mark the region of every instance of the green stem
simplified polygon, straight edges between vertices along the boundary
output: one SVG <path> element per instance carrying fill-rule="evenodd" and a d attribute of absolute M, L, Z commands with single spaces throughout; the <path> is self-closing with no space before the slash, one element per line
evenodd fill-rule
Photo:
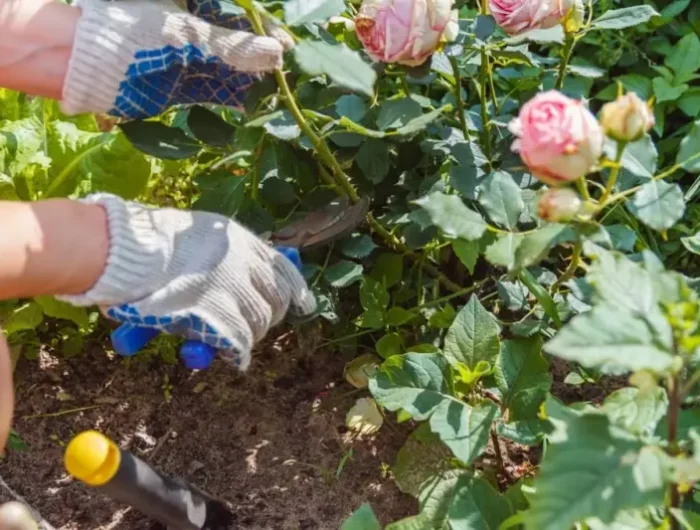
<path fill-rule="evenodd" d="M 471 141 L 465 115 L 466 112 L 462 95 L 462 79 L 457 59 L 453 56 L 449 56 L 449 60 L 453 70 L 455 82 L 455 96 L 457 103 L 459 118 L 464 138 L 467 142 Z"/>
<path fill-rule="evenodd" d="M 590 197 L 585 176 L 583 176 L 576 180 L 576 185 L 579 192 L 585 201 L 589 201 Z"/>
<path fill-rule="evenodd" d="M 677 441 L 678 433 L 678 421 L 681 404 L 681 396 L 680 379 L 677 374 L 668 378 L 669 394 L 668 433 L 668 441 L 669 453 L 673 456 L 679 455 L 679 450 Z M 669 509 L 678 509 L 680 506 L 680 494 L 677 484 L 671 483 L 669 486 L 669 494 L 670 498 Z M 673 515 L 669 514 L 670 530 L 681 530 L 678 522 Z"/>
<path fill-rule="evenodd" d="M 563 52 L 563 57 L 559 69 L 557 80 L 555 86 L 556 90 L 561 90 L 563 88 L 568 64 L 571 58 L 576 41 L 575 35 L 568 33 L 565 36 L 565 42 Z"/>
<path fill-rule="evenodd" d="M 617 142 L 617 149 L 614 168 L 613 166 L 604 191 L 600 199 L 600 203 L 603 205 L 610 195 L 619 175 L 621 167 L 621 160 L 626 146 L 626 142 Z"/>
<path fill-rule="evenodd" d="M 308 122 L 298 105 L 284 74 L 281 69 L 274 69 L 274 75 L 282 96 L 288 109 L 304 134 L 308 137 L 322 161 L 330 170 L 334 180 L 340 188 L 343 194 L 348 196 L 353 203 L 359 202 L 359 196 L 341 166 L 323 138 L 319 136 Z M 384 227 L 369 213 L 366 219 L 370 227 L 386 242 L 388 246 L 414 260 L 419 260 L 420 256 L 403 244 L 389 231 Z M 426 263 L 424 268 L 449 290 L 455 292 L 460 290 L 461 286 L 453 282 L 443 274 L 434 266 Z M 247 14 L 253 26 L 254 31 L 259 35 L 264 36 L 265 32 L 259 13 L 255 10 L 247 10 Z"/>
<path fill-rule="evenodd" d="M 490 132 L 491 131 L 489 114 L 488 112 L 487 89 L 488 73 L 489 69 L 488 56 L 486 50 L 482 47 L 481 54 L 480 81 L 479 95 L 481 104 L 481 115 L 483 131 L 483 143 L 484 153 L 489 161 L 490 164 L 492 156 Z"/>
<path fill-rule="evenodd" d="M 569 265 L 560 278 L 552 285 L 551 292 L 556 293 L 559 287 L 565 283 L 573 277 L 581 262 L 582 248 L 582 243 L 579 242 L 575 244 Z"/>

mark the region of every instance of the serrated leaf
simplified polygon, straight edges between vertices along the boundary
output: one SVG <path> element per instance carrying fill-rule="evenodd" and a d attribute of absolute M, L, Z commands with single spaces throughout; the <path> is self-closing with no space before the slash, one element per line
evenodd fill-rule
<path fill-rule="evenodd" d="M 694 32 L 690 32 L 683 37 L 674 47 L 669 55 L 666 57 L 665 64 L 673 70 L 676 83 L 681 83 L 691 79 L 693 75 L 700 67 L 700 40 Z"/>
<path fill-rule="evenodd" d="M 628 209 L 641 221 L 648 226 L 658 231 L 663 231 L 669 229 L 683 216 L 685 209 L 685 204 L 682 191 L 678 185 L 669 183 L 662 180 L 655 180 L 643 185 L 627 203 Z"/>
<path fill-rule="evenodd" d="M 447 238 L 459 238 L 470 241 L 478 239 L 483 235 L 487 225 L 479 214 L 468 208 L 460 198 L 454 195 L 449 195 L 439 192 L 435 192 L 414 202 L 427 212 L 433 224 L 439 228 Z"/>
<path fill-rule="evenodd" d="M 236 130 L 234 126 L 228 123 L 217 114 L 201 106 L 195 106 L 190 109 L 187 118 L 187 125 L 196 138 L 202 142 L 217 147 L 224 148 L 230 146 L 233 142 Z"/>
<path fill-rule="evenodd" d="M 189 158 L 197 154 L 202 148 L 201 144 L 188 136 L 182 129 L 171 127 L 159 122 L 151 121 L 134 121 L 120 124 L 121 129 L 129 141 L 138 149 L 147 154 L 158 158 L 174 160 Z"/>
<path fill-rule="evenodd" d="M 370 138 L 363 143 L 356 156 L 355 160 L 358 166 L 367 179 L 374 184 L 378 184 L 386 177 L 389 172 L 390 168 L 389 149 L 385 141 L 378 139 L 374 139 Z"/>
<path fill-rule="evenodd" d="M 510 421 L 534 419 L 552 384 L 552 378 L 549 372 L 549 364 L 542 355 L 542 340 L 538 337 L 526 339 L 510 340 L 502 342 L 500 354 L 495 364 L 494 379 L 501 397 L 501 404 L 510 410 Z"/>
<path fill-rule="evenodd" d="M 360 122 L 366 113 L 366 106 L 364 100 L 353 94 L 340 96 L 335 105 L 336 114 L 341 117 L 346 117 L 354 122 Z"/>
<path fill-rule="evenodd" d="M 621 29 L 645 23 L 655 16 L 660 16 L 653 7 L 646 5 L 610 10 L 605 12 L 602 16 L 595 20 L 590 26 L 594 29 Z"/>
<path fill-rule="evenodd" d="M 688 134 L 681 142 L 679 151 L 675 162 L 683 167 L 683 168 L 692 173 L 700 173 L 700 121 L 696 121 Z"/>
<path fill-rule="evenodd" d="M 481 191 L 478 198 L 479 203 L 482 205 L 493 222 L 510 230 L 514 229 L 525 206 L 521 195 L 521 191 L 519 187 L 508 173 L 501 171 L 495 171 L 488 176 L 481 185 Z"/>
<path fill-rule="evenodd" d="M 665 389 L 658 387 L 644 393 L 636 388 L 629 387 L 618 390 L 606 398 L 601 409 L 610 419 L 612 423 L 629 431 L 634 434 L 641 435 L 650 435 L 654 433 L 660 420 L 664 417 L 668 408 L 668 397 Z"/>
<path fill-rule="evenodd" d="M 359 508 L 347 519 L 343 523 L 340 530 L 381 530 L 381 526 L 369 504 L 365 503 Z"/>
<path fill-rule="evenodd" d="M 236 177 L 229 171 L 222 170 L 207 174 L 197 176 L 197 183 L 203 191 L 192 207 L 195 210 L 202 210 L 220 214 L 230 217 L 238 214 L 245 201 L 245 196 L 246 186 L 249 182 L 249 177 Z"/>
<path fill-rule="evenodd" d="M 377 246 L 374 242 L 371 237 L 365 234 L 354 234 L 344 240 L 341 246 L 341 250 L 344 255 L 351 258 L 359 259 L 368 257 Z"/>
<path fill-rule="evenodd" d="M 659 346 L 656 333 L 650 328 L 644 320 L 615 306 L 601 303 L 589 312 L 574 317 L 545 347 L 546 352 L 571 361 L 575 361 L 588 368 L 637 370 L 646 369 L 662 372 L 673 364 L 673 354 Z"/>
<path fill-rule="evenodd" d="M 682 243 L 687 250 L 695 254 L 700 255 L 700 232 L 698 232 L 692 236 L 682 237 L 681 240 Z"/>
<path fill-rule="evenodd" d="M 290 112 L 285 110 L 286 111 L 279 111 L 271 115 L 271 119 L 266 120 L 262 125 L 267 133 L 281 140 L 288 141 L 293 140 L 299 137 L 301 133 L 300 128 L 293 117 Z M 252 122 L 246 125 L 251 126 Z"/>
<path fill-rule="evenodd" d="M 524 236 L 515 251 L 515 262 L 513 268 L 524 268 L 537 263 L 546 256 L 550 249 L 556 245 L 574 240 L 576 236 L 572 229 L 569 226 L 560 224 L 548 224 L 541 228 Z"/>
<path fill-rule="evenodd" d="M 495 265 L 505 267 L 510 270 L 515 266 L 516 256 L 516 250 L 525 237 L 523 234 L 513 232 L 500 236 L 498 240 L 486 248 L 485 257 L 489 262 Z"/>
<path fill-rule="evenodd" d="M 453 250 L 464 266 L 469 270 L 470 274 L 474 274 L 474 268 L 479 255 L 480 246 L 478 241 L 468 241 L 460 239 L 452 241 L 452 246 Z"/>
<path fill-rule="evenodd" d="M 377 125 L 380 130 L 397 129 L 407 124 L 412 120 L 422 115 L 422 110 L 420 104 L 412 98 L 401 98 L 403 99 L 385 101 L 379 108 L 379 114 L 377 120 Z"/>
<path fill-rule="evenodd" d="M 284 4 L 284 9 L 285 21 L 292 26 L 302 25 L 315 22 L 324 22 L 334 16 L 341 14 L 345 9 L 345 5 L 343 0 L 287 0 Z"/>
<path fill-rule="evenodd" d="M 500 327 L 493 315 L 484 308 L 477 296 L 472 296 L 467 304 L 460 311 L 449 329 L 445 338 L 444 355 L 452 364 L 462 363 L 473 370 L 481 360 L 493 365 L 499 353 L 500 343 Z"/>
<path fill-rule="evenodd" d="M 343 87 L 359 91 L 369 96 L 373 95 L 373 86 L 376 80 L 376 73 L 368 64 L 363 61 L 358 53 L 351 50 L 343 44 L 333 45 L 318 41 L 303 40 L 295 46 L 294 51 L 295 58 L 302 70 L 313 76 L 325 74 L 333 81 Z"/>
<path fill-rule="evenodd" d="M 671 101 L 675 101 L 681 97 L 689 88 L 689 85 L 685 84 L 677 85 L 672 85 L 669 81 L 662 77 L 658 77 L 653 79 L 652 83 L 657 102 L 660 103 Z"/>
<path fill-rule="evenodd" d="M 464 463 L 468 464 L 479 456 L 488 444 L 490 428 L 499 413 L 497 406 L 489 400 L 472 407 L 452 396 L 453 381 L 450 367 L 444 357 L 438 354 L 410 354 L 390 357 L 384 364 L 379 372 L 370 382 L 370 390 L 379 404 L 391 411 L 404 410 L 416 420 L 429 420 L 430 427 L 451 450 L 455 456 Z"/>
<path fill-rule="evenodd" d="M 612 522 L 620 510 L 662 504 L 665 486 L 657 447 L 646 447 L 623 430 L 611 425 L 607 417 L 597 412 L 585 414 L 572 411 L 551 397 L 546 402 L 546 414 L 556 430 L 550 435 L 546 455 L 541 464 L 541 472 L 534 482 L 535 493 L 530 496 L 531 508 L 526 517 L 526 529 L 531 530 L 559 530 L 572 527 L 575 522 L 595 516 L 605 523 Z"/>
<path fill-rule="evenodd" d="M 363 272 L 363 268 L 360 264 L 344 260 L 342 260 L 329 267 L 325 272 L 324 276 L 326 280 L 332 286 L 338 288 L 346 287 L 360 280 Z"/>
<path fill-rule="evenodd" d="M 359 292 L 361 305 L 366 310 L 380 310 L 382 313 L 388 307 L 389 301 L 389 295 L 384 285 L 369 277 L 363 277 Z"/>

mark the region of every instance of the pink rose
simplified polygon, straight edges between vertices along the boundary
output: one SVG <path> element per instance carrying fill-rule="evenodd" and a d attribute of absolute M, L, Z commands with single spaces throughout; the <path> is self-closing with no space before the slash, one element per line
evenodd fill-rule
<path fill-rule="evenodd" d="M 355 21 L 357 35 L 371 57 L 378 61 L 415 66 L 422 64 L 436 50 L 451 19 L 452 0 L 364 0 Z"/>
<path fill-rule="evenodd" d="M 547 29 L 555 26 L 561 22 L 575 4 L 577 0 L 489 0 L 490 11 L 498 24 L 508 33 L 513 35 L 537 28 Z"/>
<path fill-rule="evenodd" d="M 604 137 L 603 131 L 596 119 L 581 101 L 571 99 L 556 91 L 548 91 L 537 95 L 522 107 L 518 117 L 510 123 L 509 128 L 518 139 L 513 143 L 513 150 L 519 152 L 523 161 L 537 178 L 550 185 L 556 185 L 574 180 L 589 173 L 595 166 L 602 154 Z"/>

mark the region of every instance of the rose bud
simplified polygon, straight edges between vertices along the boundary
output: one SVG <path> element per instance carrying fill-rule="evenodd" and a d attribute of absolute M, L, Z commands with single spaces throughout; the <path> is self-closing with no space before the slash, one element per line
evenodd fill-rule
<path fill-rule="evenodd" d="M 632 142 L 640 139 L 655 126 L 655 119 L 651 108 L 634 93 L 630 92 L 603 106 L 601 113 L 601 124 L 606 134 L 617 141 L 626 142 Z"/>
<path fill-rule="evenodd" d="M 537 213 L 540 218 L 546 221 L 553 222 L 564 222 L 572 220 L 581 211 L 583 203 L 576 192 L 568 188 L 554 188 L 548 190 L 540 197 L 537 207 Z"/>

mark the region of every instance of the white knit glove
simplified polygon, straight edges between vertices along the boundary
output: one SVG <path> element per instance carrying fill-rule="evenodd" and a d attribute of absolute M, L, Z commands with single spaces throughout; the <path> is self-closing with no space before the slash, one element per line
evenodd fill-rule
<path fill-rule="evenodd" d="M 109 256 L 105 270 L 91 290 L 79 296 L 61 296 L 63 300 L 76 305 L 98 305 L 107 316 L 118 321 L 149 327 L 209 344 L 218 349 L 223 358 L 245 370 L 249 366 L 251 347 L 264 337 L 270 328 L 280 322 L 291 307 L 299 314 L 310 314 L 315 308 L 315 300 L 298 270 L 288 259 L 245 228 L 223 216 L 213 213 L 150 208 L 106 194 L 97 194 L 84 198 L 83 202 L 102 205 L 107 211 L 110 240 Z"/>
<path fill-rule="evenodd" d="M 247 89 L 259 78 L 257 74 L 270 71 L 281 66 L 284 47 L 291 45 L 291 40 L 281 38 L 282 33 L 273 31 L 279 38 L 259 37 L 245 30 L 250 27 L 245 17 L 229 17 L 227 23 L 233 30 L 216 26 L 175 6 L 171 0 L 127 0 L 116 2 L 100 0 L 78 0 L 76 5 L 82 9 L 63 90 L 62 109 L 70 115 L 85 112 L 106 113 L 129 119 L 144 118 L 157 115 L 176 104 L 209 103 L 242 107 Z M 211 13 L 211 6 L 196 3 L 192 6 L 211 20 L 217 20 Z"/>

